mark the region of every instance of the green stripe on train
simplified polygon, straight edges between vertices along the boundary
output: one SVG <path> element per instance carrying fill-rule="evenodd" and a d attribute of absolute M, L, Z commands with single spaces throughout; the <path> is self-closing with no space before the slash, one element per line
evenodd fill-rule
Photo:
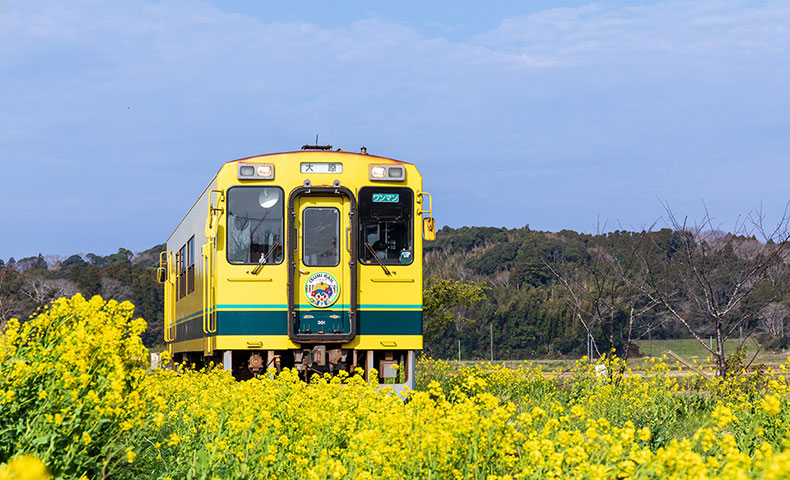
<path fill-rule="evenodd" d="M 217 330 L 216 335 L 287 335 L 287 311 L 242 311 L 222 310 L 217 312 Z M 359 335 L 422 335 L 422 311 L 401 311 L 367 310 L 358 312 L 359 328 Z M 186 321 L 178 325 L 176 339 L 180 341 L 201 338 L 205 336 L 202 330 L 202 317 L 198 317 Z"/>

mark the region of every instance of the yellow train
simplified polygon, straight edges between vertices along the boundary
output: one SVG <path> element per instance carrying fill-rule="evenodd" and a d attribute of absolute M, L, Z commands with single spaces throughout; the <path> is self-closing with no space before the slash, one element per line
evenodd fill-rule
<path fill-rule="evenodd" d="M 368 154 L 364 148 L 358 153 L 333 150 L 331 146 L 306 145 L 299 151 L 255 156 L 225 163 L 172 233 L 160 258 L 159 281 L 165 284 L 165 342 L 174 360 L 198 363 L 219 362 L 239 379 L 252 377 L 270 368 L 295 368 L 307 378 L 313 373 L 352 372 L 361 367 L 368 374 L 375 367 L 382 382 L 414 386 L 415 351 L 422 348 L 422 241 L 436 236 L 430 195 L 422 190 L 422 178 L 415 165 Z"/>

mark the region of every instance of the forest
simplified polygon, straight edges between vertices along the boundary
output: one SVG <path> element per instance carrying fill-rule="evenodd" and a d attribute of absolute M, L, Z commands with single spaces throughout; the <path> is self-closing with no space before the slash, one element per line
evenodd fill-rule
<path fill-rule="evenodd" d="M 129 300 L 135 305 L 135 314 L 148 321 L 148 327 L 141 337 L 147 346 L 154 346 L 163 343 L 163 312 L 164 292 L 162 286 L 155 281 L 155 270 L 158 265 L 159 252 L 165 249 L 165 245 L 161 244 L 136 254 L 122 247 L 116 253 L 105 256 L 89 253 L 85 255 L 75 254 L 65 258 L 39 255 L 18 260 L 11 258 L 7 260 L 0 259 L 0 331 L 10 318 L 25 319 L 55 299 L 80 293 L 87 298 L 100 294 L 104 299 Z"/>
<path fill-rule="evenodd" d="M 788 348 L 785 324 L 790 312 L 790 248 L 786 219 L 773 229 L 764 228 L 759 216 L 737 235 L 712 229 L 709 217 L 691 226 L 680 222 L 668 211 L 671 228 L 638 232 L 616 231 L 603 234 L 586 234 L 573 231 L 547 232 L 532 230 L 527 226 L 515 229 L 484 227 L 443 228 L 425 250 L 426 293 L 424 302 L 429 317 L 441 318 L 439 328 L 427 329 L 426 349 L 434 356 L 445 358 L 458 356 L 459 342 L 462 359 L 489 358 L 492 343 L 494 359 L 547 358 L 570 355 L 589 354 L 597 356 L 614 348 L 622 357 L 638 353 L 639 342 L 651 338 L 694 338 L 705 344 L 721 374 L 728 368 L 724 347 L 726 341 L 758 341 L 763 349 L 776 350 Z M 466 294 L 470 301 L 458 301 L 448 310 L 432 304 L 432 297 L 453 298 L 446 286 L 454 285 L 461 298 Z M 470 289 L 483 290 L 485 299 L 475 300 Z"/>
<path fill-rule="evenodd" d="M 787 348 L 785 320 L 790 320 L 790 244 L 786 237 L 768 234 L 764 239 L 712 230 L 681 228 L 637 232 L 617 231 L 601 234 L 539 231 L 525 228 L 465 227 L 440 229 L 436 241 L 425 243 L 425 352 L 436 358 L 458 358 L 459 348 L 463 359 L 487 359 L 492 354 L 498 360 L 594 355 L 614 349 L 623 354 L 638 354 L 639 342 L 651 338 L 692 338 L 710 340 L 711 356 L 721 355 L 720 368 L 724 368 L 723 343 L 729 339 L 760 342 L 765 349 Z M 74 254 L 64 259 L 41 256 L 0 261 L 0 326 L 12 317 L 25 318 L 55 298 L 79 293 L 133 301 L 137 314 L 149 322 L 142 339 L 149 346 L 162 344 L 163 290 L 154 278 L 158 255 L 165 245 L 159 245 L 137 254 L 123 248 L 108 256 Z"/>

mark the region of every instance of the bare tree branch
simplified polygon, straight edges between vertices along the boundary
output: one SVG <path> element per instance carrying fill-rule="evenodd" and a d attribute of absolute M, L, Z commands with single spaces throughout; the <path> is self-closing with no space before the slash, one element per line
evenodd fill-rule
<path fill-rule="evenodd" d="M 724 348 L 726 341 L 738 331 L 746 330 L 745 336 L 739 335 L 739 349 L 753 335 L 757 317 L 762 307 L 780 297 L 787 285 L 786 257 L 790 248 L 790 203 L 785 207 L 783 216 L 773 228 L 766 228 L 762 207 L 754 210 L 741 220 L 736 221 L 736 232 L 722 234 L 704 202 L 705 213 L 701 220 L 689 227 L 687 218 L 681 222 L 671 209 L 668 202 L 662 202 L 668 222 L 678 246 L 677 253 L 672 259 L 657 259 L 648 255 L 643 255 L 643 264 L 648 274 L 649 281 L 644 290 L 651 299 L 656 301 L 664 308 L 716 359 L 717 371 L 720 376 L 727 375 L 728 366 Z M 779 286 L 772 295 L 753 296 L 755 290 L 764 280 Z M 716 337 L 716 344 L 712 349 L 701 336 L 705 330 Z M 761 244 L 754 239 L 754 232 L 759 232 L 766 243 Z M 668 295 L 672 288 L 679 288 L 678 295 Z"/>

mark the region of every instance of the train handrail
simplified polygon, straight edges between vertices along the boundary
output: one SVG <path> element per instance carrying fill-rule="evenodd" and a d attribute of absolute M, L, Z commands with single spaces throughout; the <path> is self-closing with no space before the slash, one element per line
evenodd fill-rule
<path fill-rule="evenodd" d="M 426 192 L 421 192 L 418 194 L 421 198 L 427 196 L 429 201 L 429 207 L 426 211 L 425 209 L 421 210 L 418 214 L 422 215 L 427 213 L 431 219 L 432 215 L 432 197 L 430 193 Z M 422 202 L 424 206 L 424 199 Z"/>
<path fill-rule="evenodd" d="M 419 192 L 420 202 L 424 208 L 425 204 L 423 197 L 428 196 L 428 209 L 423 209 L 418 214 L 423 216 L 423 239 L 426 240 L 431 241 L 435 240 L 435 220 L 432 216 L 432 197 L 430 193 L 426 192 Z M 427 218 L 423 215 L 428 214 Z"/>
<path fill-rule="evenodd" d="M 206 224 L 205 235 L 208 241 L 202 246 L 203 268 L 202 317 L 202 330 L 207 337 L 216 332 L 215 287 L 213 279 L 214 271 L 214 256 L 215 240 L 221 216 L 224 214 L 225 191 L 214 189 L 209 192 L 208 205 L 208 214 Z M 211 351 L 210 342 L 207 338 L 207 352 Z"/>
<path fill-rule="evenodd" d="M 207 251 L 211 240 L 209 239 L 202 247 L 201 251 L 202 265 L 202 286 L 201 297 L 202 327 L 203 333 L 208 335 L 206 315 L 207 315 L 208 295 L 207 290 L 209 274 L 208 263 L 208 256 Z"/>
<path fill-rule="evenodd" d="M 173 251 L 160 251 L 159 264 L 160 268 L 165 268 L 166 272 L 165 289 L 165 304 L 167 307 L 165 311 L 165 321 L 164 338 L 166 343 L 174 341 L 175 337 L 176 322 L 175 315 L 175 302 L 173 298 L 175 295 L 175 277 L 173 261 Z"/>
<path fill-rule="evenodd" d="M 213 275 L 213 255 L 214 240 L 209 238 L 202 248 L 203 271 L 202 308 L 202 325 L 203 333 L 207 335 L 216 331 L 216 324 L 212 327 L 212 302 L 214 290 L 212 281 Z"/>

